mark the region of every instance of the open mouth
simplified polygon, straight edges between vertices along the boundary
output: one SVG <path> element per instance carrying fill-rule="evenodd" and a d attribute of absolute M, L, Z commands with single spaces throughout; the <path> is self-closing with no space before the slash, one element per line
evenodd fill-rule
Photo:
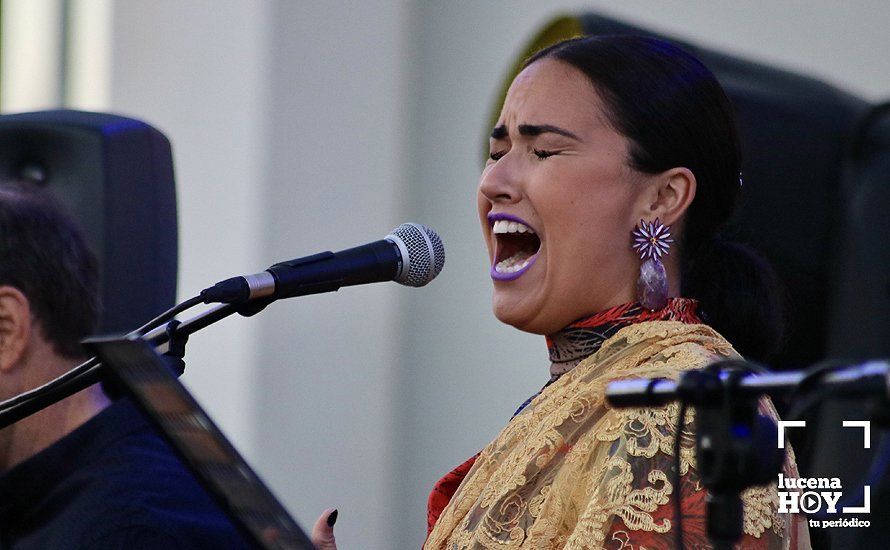
<path fill-rule="evenodd" d="M 496 251 L 491 273 L 492 278 L 500 280 L 509 280 L 516 279 L 529 269 L 536 259 L 542 242 L 533 228 L 517 217 L 504 214 L 493 214 L 488 217 L 496 242 Z"/>

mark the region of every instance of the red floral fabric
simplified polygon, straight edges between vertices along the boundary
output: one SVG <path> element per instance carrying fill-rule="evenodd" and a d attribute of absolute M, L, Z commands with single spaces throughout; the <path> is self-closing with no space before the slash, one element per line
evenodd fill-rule
<path fill-rule="evenodd" d="M 478 453 L 444 476 L 435 484 L 433 489 L 428 498 L 428 512 L 427 516 L 428 526 L 428 535 L 432 531 L 433 527 L 444 509 L 450 501 L 460 484 L 474 464 Z"/>

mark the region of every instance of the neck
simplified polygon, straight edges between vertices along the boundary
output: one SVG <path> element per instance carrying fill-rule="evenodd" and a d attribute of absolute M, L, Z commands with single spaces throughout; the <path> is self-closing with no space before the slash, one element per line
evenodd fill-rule
<path fill-rule="evenodd" d="M 0 431 L 0 472 L 10 469 L 45 449 L 68 434 L 103 410 L 110 402 L 98 384 L 85 389 L 30 416 Z M 68 364 L 61 370 L 52 369 L 49 371 L 59 373 L 71 368 L 73 364 Z M 30 386 L 36 387 L 40 383 Z"/>
<path fill-rule="evenodd" d="M 623 304 L 593 315 L 577 320 L 558 332 L 547 336 L 548 350 L 551 362 L 550 371 L 552 380 L 569 371 L 584 359 L 596 352 L 604 342 L 622 328 L 638 322 L 658 320 L 674 320 L 690 323 L 700 323 L 696 312 L 697 304 L 694 300 L 679 298 L 671 298 L 663 309 L 654 311 L 647 310 L 638 303 Z"/>

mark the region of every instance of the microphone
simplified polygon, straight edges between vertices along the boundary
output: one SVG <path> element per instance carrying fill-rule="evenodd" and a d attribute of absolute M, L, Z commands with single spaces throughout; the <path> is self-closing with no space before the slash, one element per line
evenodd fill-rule
<path fill-rule="evenodd" d="M 202 291 L 200 295 L 204 304 L 217 303 L 239 304 L 262 298 L 264 303 L 284 298 L 336 291 L 341 287 L 393 280 L 407 286 L 418 287 L 426 285 L 440 273 L 445 261 L 444 247 L 440 238 L 432 229 L 418 223 L 403 223 L 383 239 L 335 253 L 329 251 L 275 264 L 265 271 L 251 275 L 232 277 Z"/>

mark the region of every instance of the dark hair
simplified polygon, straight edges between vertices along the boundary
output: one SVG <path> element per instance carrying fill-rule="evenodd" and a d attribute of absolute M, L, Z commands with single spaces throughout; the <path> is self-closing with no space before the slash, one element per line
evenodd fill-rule
<path fill-rule="evenodd" d="M 776 277 L 768 263 L 747 247 L 719 239 L 718 232 L 730 217 L 740 190 L 741 153 L 732 105 L 714 75 L 695 57 L 670 43 L 650 37 L 621 35 L 576 38 L 550 46 L 531 57 L 524 66 L 544 58 L 553 58 L 569 64 L 586 75 L 605 103 L 610 124 L 630 141 L 629 166 L 641 172 L 655 174 L 676 167 L 687 167 L 697 178 L 696 196 L 686 213 L 681 243 L 682 295 L 698 299 L 706 321 L 730 340 L 741 353 L 756 359 L 764 359 L 777 349 L 782 337 L 783 318 Z"/>
<path fill-rule="evenodd" d="M 58 354 L 70 358 L 78 358 L 84 355 L 79 341 L 92 333 L 96 328 L 99 307 L 98 288 L 98 262 L 93 253 L 89 250 L 79 229 L 74 222 L 48 194 L 25 184 L 7 183 L 0 185 L 0 284 L 15 287 L 27 297 L 35 320 Z"/>

